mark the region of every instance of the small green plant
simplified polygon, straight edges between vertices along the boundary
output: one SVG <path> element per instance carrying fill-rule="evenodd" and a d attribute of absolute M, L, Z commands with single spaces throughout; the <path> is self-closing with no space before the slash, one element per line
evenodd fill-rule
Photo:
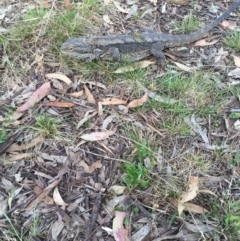
<path fill-rule="evenodd" d="M 229 33 L 227 37 L 225 38 L 224 43 L 229 47 L 237 51 L 240 51 L 240 32 L 238 31 L 234 31 L 233 33 Z"/>
<path fill-rule="evenodd" d="M 228 199 L 225 200 L 225 205 L 223 206 L 218 204 L 215 199 L 210 199 L 210 204 L 212 208 L 212 212 L 205 216 L 210 217 L 214 217 L 218 224 L 222 226 L 223 233 L 227 235 L 227 236 L 232 238 L 228 240 L 236 241 L 239 240 L 240 235 L 239 230 L 240 232 L 240 200 L 232 202 L 231 201 L 230 203 Z"/>
<path fill-rule="evenodd" d="M 3 214 L 10 225 L 10 228 L 4 229 L 6 228 L 0 228 L 0 230 L 5 237 L 8 238 L 5 240 L 14 240 L 23 241 L 27 241 L 34 240 L 31 238 L 36 236 L 39 235 L 37 229 L 39 228 L 37 228 L 39 224 L 38 221 L 38 216 L 35 211 L 33 214 L 33 223 L 30 227 L 24 228 L 21 231 L 16 228 L 12 220 L 4 213 Z M 0 239 L 0 241 L 2 241 L 2 239 Z"/>
<path fill-rule="evenodd" d="M 27 13 L 22 16 L 23 20 L 23 22 L 20 22 L 14 26 L 14 28 L 10 31 L 10 35 L 13 36 L 14 36 L 15 39 L 19 39 L 24 40 L 30 37 L 33 37 L 36 33 L 35 34 L 35 29 L 38 27 L 40 27 L 39 24 L 45 17 L 48 11 L 46 9 L 40 8 L 35 8 L 27 10 Z"/>
<path fill-rule="evenodd" d="M 138 165 L 132 164 L 126 164 L 125 163 L 124 168 L 126 175 L 127 176 L 123 178 L 123 182 L 128 186 L 131 188 L 135 188 L 138 184 L 140 188 L 144 189 L 148 187 L 150 183 L 150 178 L 146 176 L 149 172 L 149 169 L 145 168 L 141 163 L 136 164 Z"/>
<path fill-rule="evenodd" d="M 174 31 L 177 33 L 182 34 L 188 34 L 194 31 L 198 28 L 199 28 L 200 22 L 200 21 L 195 18 L 192 14 L 189 15 L 184 17 L 181 23 L 176 23 L 176 27 Z"/>
<path fill-rule="evenodd" d="M 236 167 L 237 167 L 238 163 L 240 163 L 240 149 L 237 149 L 237 150 L 233 158 L 234 159 L 229 162 L 231 163 L 229 163 L 231 168 Z"/>
<path fill-rule="evenodd" d="M 152 155 L 153 152 L 149 149 L 147 145 L 147 142 L 144 138 L 138 146 L 137 144 L 138 154 L 140 158 L 140 160 L 142 160 L 147 157 L 147 156 Z"/>
<path fill-rule="evenodd" d="M 235 241 L 239 240 L 240 236 L 240 232 L 239 234 L 240 228 L 240 200 L 239 200 L 229 204 L 229 206 L 228 210 L 225 210 L 224 222 L 223 222 L 225 230 L 228 231 L 231 236 L 232 239 L 231 240 Z"/>
<path fill-rule="evenodd" d="M 60 120 L 51 117 L 47 114 L 43 114 L 36 117 L 36 124 L 35 126 L 31 126 L 30 128 L 40 132 L 42 136 L 50 138 L 50 137 L 54 137 L 59 134 L 58 129 L 58 125 L 60 122 Z"/>
<path fill-rule="evenodd" d="M 82 16 L 83 17 L 87 19 L 95 12 L 98 12 L 102 10 L 103 9 L 103 5 L 100 0 L 83 0 L 82 3 L 83 3 L 81 8 L 81 12 Z"/>
<path fill-rule="evenodd" d="M 240 117 L 240 113 L 234 113 L 234 112 L 230 114 L 229 117 L 230 118 L 235 119 L 239 119 Z"/>
<path fill-rule="evenodd" d="M 7 138 L 7 133 L 5 129 L 6 128 L 0 128 L 0 144 L 5 142 L 5 141 Z"/>

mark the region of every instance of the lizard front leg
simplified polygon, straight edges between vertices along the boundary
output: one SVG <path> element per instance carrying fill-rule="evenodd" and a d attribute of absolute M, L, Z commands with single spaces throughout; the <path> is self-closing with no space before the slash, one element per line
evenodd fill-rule
<path fill-rule="evenodd" d="M 113 62 L 119 62 L 120 60 L 120 52 L 118 48 L 116 47 L 111 47 L 107 50 L 106 54 L 110 54 L 112 58 Z"/>
<path fill-rule="evenodd" d="M 162 52 L 163 48 L 164 50 L 164 43 L 162 42 L 157 42 L 155 43 L 151 46 L 150 53 L 156 57 L 159 65 L 162 66 L 166 65 L 166 59 L 163 53 Z"/>

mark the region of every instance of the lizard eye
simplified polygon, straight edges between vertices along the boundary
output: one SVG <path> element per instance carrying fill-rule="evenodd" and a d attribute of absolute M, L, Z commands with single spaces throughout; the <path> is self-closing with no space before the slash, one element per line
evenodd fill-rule
<path fill-rule="evenodd" d="M 71 46 L 67 49 L 70 51 L 73 51 L 74 50 L 73 46 Z"/>

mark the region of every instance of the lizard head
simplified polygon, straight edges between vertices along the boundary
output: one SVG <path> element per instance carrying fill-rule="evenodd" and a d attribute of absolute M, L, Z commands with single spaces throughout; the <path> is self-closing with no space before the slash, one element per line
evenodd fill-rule
<path fill-rule="evenodd" d="M 88 37 L 80 37 L 78 38 L 69 38 L 61 47 L 61 53 L 67 56 L 75 58 L 82 60 L 86 60 L 90 61 L 94 59 L 96 59 L 100 56 L 102 52 L 101 50 L 92 48 L 87 42 Z"/>

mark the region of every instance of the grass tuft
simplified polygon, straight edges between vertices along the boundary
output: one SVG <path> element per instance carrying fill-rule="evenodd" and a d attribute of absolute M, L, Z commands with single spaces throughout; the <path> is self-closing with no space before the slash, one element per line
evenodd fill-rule
<path fill-rule="evenodd" d="M 234 31 L 233 33 L 229 33 L 227 37 L 225 38 L 224 43 L 229 47 L 237 51 L 240 51 L 240 32 L 238 31 Z"/>
<path fill-rule="evenodd" d="M 36 124 L 35 126 L 31 126 L 30 128 L 35 130 L 39 132 L 42 136 L 49 138 L 54 138 L 60 134 L 60 133 L 58 130 L 58 126 L 60 123 L 60 119 L 53 118 L 51 117 L 47 114 L 43 114 L 36 117 Z"/>
<path fill-rule="evenodd" d="M 200 21 L 195 17 L 191 14 L 189 15 L 184 17 L 182 21 L 183 22 L 177 22 L 175 27 L 174 32 L 180 34 L 188 34 L 198 29 L 200 24 Z"/>

